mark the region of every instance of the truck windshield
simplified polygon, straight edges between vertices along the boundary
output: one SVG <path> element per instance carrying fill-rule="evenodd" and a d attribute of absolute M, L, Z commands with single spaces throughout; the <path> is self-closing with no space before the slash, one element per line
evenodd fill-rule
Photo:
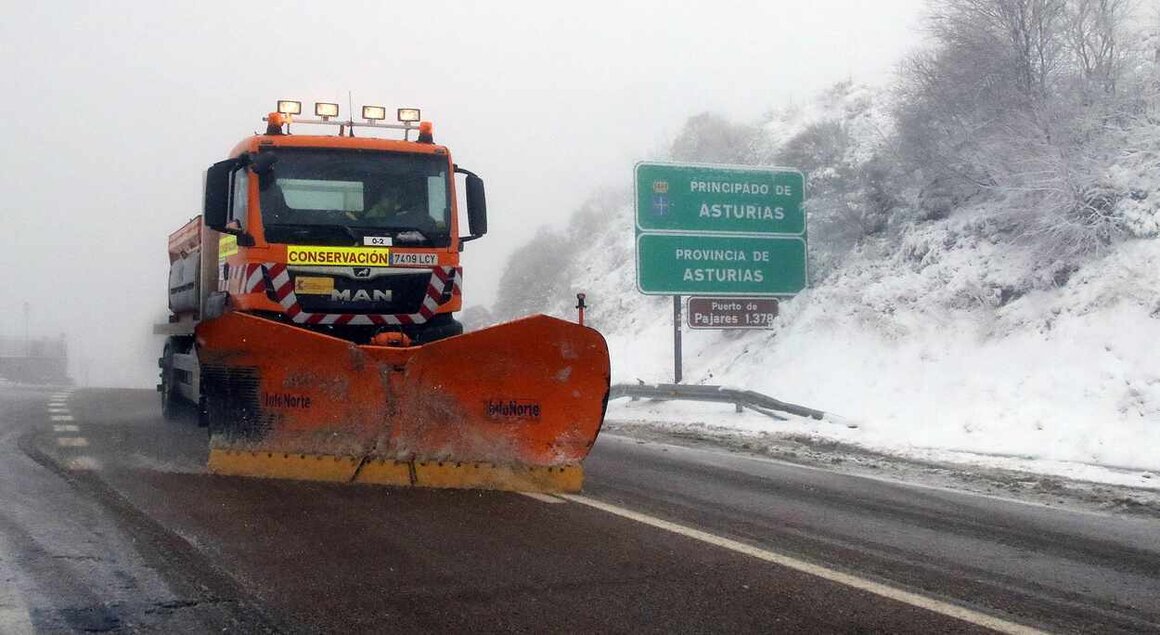
<path fill-rule="evenodd" d="M 394 236 L 397 242 L 443 246 L 449 244 L 450 206 L 447 160 L 445 156 L 412 154 L 380 151 L 280 148 L 272 151 L 278 158 L 271 172 L 260 179 L 260 206 L 267 240 L 276 243 L 299 243 L 344 244 L 361 243 L 365 236 Z"/>

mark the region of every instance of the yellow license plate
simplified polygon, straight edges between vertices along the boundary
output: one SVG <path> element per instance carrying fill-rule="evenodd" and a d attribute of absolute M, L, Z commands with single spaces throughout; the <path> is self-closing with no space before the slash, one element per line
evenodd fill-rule
<path fill-rule="evenodd" d="M 300 294 L 330 294 L 335 288 L 334 283 L 334 279 L 329 277 L 314 277 L 298 276 L 294 280 L 295 293 Z"/>

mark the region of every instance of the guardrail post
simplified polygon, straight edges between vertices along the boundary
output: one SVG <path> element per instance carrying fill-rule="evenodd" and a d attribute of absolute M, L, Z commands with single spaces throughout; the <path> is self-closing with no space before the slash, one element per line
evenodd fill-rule
<path fill-rule="evenodd" d="M 674 383 L 679 384 L 682 380 L 682 362 L 681 299 L 681 295 L 673 295 L 674 325 Z"/>

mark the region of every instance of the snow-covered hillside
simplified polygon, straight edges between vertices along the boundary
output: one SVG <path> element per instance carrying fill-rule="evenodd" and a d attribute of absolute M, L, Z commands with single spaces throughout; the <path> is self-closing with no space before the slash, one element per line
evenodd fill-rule
<path fill-rule="evenodd" d="M 1129 237 L 1083 258 L 1061 258 L 1012 239 L 1006 232 L 1006 212 L 1000 199 L 983 197 L 939 219 L 918 220 L 858 240 L 848 252 L 820 243 L 811 223 L 811 250 L 828 255 L 835 266 L 810 289 L 783 304 L 776 328 L 770 331 L 685 331 L 685 381 L 755 390 L 859 421 L 857 430 L 820 423 L 808 432 L 916 457 L 949 451 L 1160 471 L 1160 295 L 1160 241 L 1154 238 L 1160 214 L 1160 176 L 1154 174 L 1156 139 L 1136 139 L 1137 147 L 1125 148 L 1104 179 L 1117 196 L 1119 214 L 1133 223 Z M 633 213 L 629 197 L 621 192 L 592 200 L 566 233 L 552 237 L 558 265 L 548 274 L 542 266 L 519 275 L 514 264 L 509 285 L 536 276 L 538 301 L 554 314 L 572 318 L 575 292 L 588 294 L 590 320 L 610 341 L 614 382 L 672 380 L 672 299 L 644 296 L 635 289 Z M 809 107 L 774 114 L 765 128 L 763 154 L 770 157 L 819 122 L 837 122 L 849 139 L 842 162 L 871 161 L 890 123 L 875 102 L 882 94 L 848 87 L 838 97 L 830 93 Z M 753 427 L 726 407 L 710 421 L 699 406 L 697 419 L 713 425 Z M 670 404 L 653 415 L 681 419 L 680 406 Z M 623 406 L 614 406 L 610 415 L 627 414 Z M 496 306 L 492 312 L 502 317 L 509 307 Z M 824 167 L 810 179 L 827 179 Z"/>

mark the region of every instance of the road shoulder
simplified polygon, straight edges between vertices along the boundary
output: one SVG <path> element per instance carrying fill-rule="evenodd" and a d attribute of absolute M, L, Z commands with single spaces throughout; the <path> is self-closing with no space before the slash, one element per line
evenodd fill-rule
<path fill-rule="evenodd" d="M 733 429 L 699 423 L 652 422 L 607 420 L 601 432 L 627 437 L 645 442 L 665 443 L 703 449 L 709 448 L 744 455 L 760 457 L 847 474 L 998 497 L 1055 508 L 1138 517 L 1160 518 L 1160 490 L 1091 482 L 1013 470 L 911 459 L 870 450 L 854 445 L 801 434 L 778 432 L 774 421 L 769 432 L 756 434 L 741 433 Z"/>

